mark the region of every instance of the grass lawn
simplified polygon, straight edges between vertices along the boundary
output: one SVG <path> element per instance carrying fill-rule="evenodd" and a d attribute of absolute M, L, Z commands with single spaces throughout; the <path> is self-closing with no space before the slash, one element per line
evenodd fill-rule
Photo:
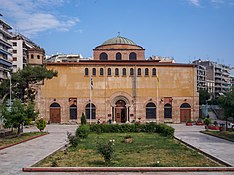
<path fill-rule="evenodd" d="M 9 138 L 7 137 L 5 138 L 0 138 L 0 148 L 4 146 L 20 142 L 31 138 L 39 135 L 46 134 L 43 132 L 30 132 L 28 133 L 22 133 L 18 138 L 17 136 L 12 138 L 13 137 Z"/>
<path fill-rule="evenodd" d="M 221 166 L 202 155 L 196 151 L 190 149 L 185 146 L 178 141 L 164 137 L 160 136 L 156 133 L 152 134 L 148 133 L 103 133 L 98 135 L 92 132 L 87 139 L 83 140 L 77 148 L 69 148 L 66 150 L 60 150 L 36 164 L 35 166 L 40 167 L 49 167 L 53 164 L 62 167 L 103 167 L 107 166 L 118 167 L 154 167 L 158 166 L 165 167 L 198 167 L 205 166 L 203 167 Z M 99 143 L 103 141 L 107 142 L 112 139 L 116 140 L 115 141 L 114 149 L 115 149 L 114 155 L 112 161 L 110 165 L 106 165 L 101 155 L 97 153 L 96 145 L 98 140 Z M 133 137 L 133 143 L 124 143 L 122 142 L 125 136 L 130 135 Z"/>
<path fill-rule="evenodd" d="M 234 142 L 234 132 L 228 131 L 203 131 L 201 132 L 207 134 L 222 138 L 227 140 L 232 141 Z"/>

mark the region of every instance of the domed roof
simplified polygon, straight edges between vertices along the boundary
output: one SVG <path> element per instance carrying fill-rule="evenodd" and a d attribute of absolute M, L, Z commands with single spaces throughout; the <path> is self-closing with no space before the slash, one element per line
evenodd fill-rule
<path fill-rule="evenodd" d="M 133 41 L 124 37 L 118 36 L 114 38 L 112 38 L 110 39 L 105 41 L 102 45 L 106 45 L 119 44 L 135 45 L 136 45 Z"/>

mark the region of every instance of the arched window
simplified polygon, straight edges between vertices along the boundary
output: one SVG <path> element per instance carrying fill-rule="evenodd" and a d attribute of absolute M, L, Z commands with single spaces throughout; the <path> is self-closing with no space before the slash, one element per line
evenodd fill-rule
<path fill-rule="evenodd" d="M 102 68 L 100 68 L 100 76 L 103 76 L 104 74 L 104 69 Z"/>
<path fill-rule="evenodd" d="M 172 118 L 172 108 L 171 104 L 168 103 L 164 105 L 164 118 Z"/>
<path fill-rule="evenodd" d="M 131 52 L 129 56 L 129 60 L 137 60 L 137 56 L 135 52 Z"/>
<path fill-rule="evenodd" d="M 77 106 L 73 104 L 70 106 L 70 119 L 72 120 L 76 120 L 77 118 Z"/>
<path fill-rule="evenodd" d="M 87 68 L 85 68 L 85 76 L 88 76 L 89 74 L 89 69 Z"/>
<path fill-rule="evenodd" d="M 116 53 L 116 60 L 122 60 L 122 56 L 120 52 Z"/>
<path fill-rule="evenodd" d="M 111 76 L 111 68 L 108 68 L 108 76 Z"/>
<path fill-rule="evenodd" d="M 152 76 L 156 76 L 156 68 L 153 68 L 152 71 Z"/>
<path fill-rule="evenodd" d="M 32 53 L 31 55 L 31 59 L 34 59 L 34 55 Z"/>
<path fill-rule="evenodd" d="M 119 69 L 117 68 L 115 68 L 115 76 L 119 76 Z"/>
<path fill-rule="evenodd" d="M 103 51 L 100 55 L 100 60 L 108 60 L 108 55 L 104 52 Z"/>
<path fill-rule="evenodd" d="M 156 107 L 154 103 L 151 102 L 147 104 L 146 107 L 146 119 L 156 119 Z"/>
<path fill-rule="evenodd" d="M 50 107 L 55 108 L 60 108 L 60 105 L 57 103 L 55 102 L 51 104 Z"/>
<path fill-rule="evenodd" d="M 93 68 L 92 71 L 92 75 L 96 76 L 96 68 Z"/>
<path fill-rule="evenodd" d="M 191 108 L 191 107 L 188 103 L 184 103 L 179 107 L 182 108 Z"/>
<path fill-rule="evenodd" d="M 138 76 L 141 76 L 141 68 L 138 68 Z"/>
<path fill-rule="evenodd" d="M 40 55 L 37 55 L 37 59 L 40 59 Z"/>
<path fill-rule="evenodd" d="M 134 69 L 132 68 L 130 68 L 130 76 L 134 76 Z"/>
<path fill-rule="evenodd" d="M 126 68 L 123 68 L 122 71 L 122 75 L 125 76 L 126 76 Z"/>
<path fill-rule="evenodd" d="M 90 103 L 86 105 L 85 112 L 87 119 L 88 121 L 90 118 L 91 117 L 91 120 L 92 119 L 96 119 L 96 108 L 94 104 L 92 103 L 90 107 Z M 90 110 L 91 112 L 91 116 L 90 116 Z"/>
<path fill-rule="evenodd" d="M 145 68 L 145 76 L 149 76 L 149 69 L 147 68 Z"/>

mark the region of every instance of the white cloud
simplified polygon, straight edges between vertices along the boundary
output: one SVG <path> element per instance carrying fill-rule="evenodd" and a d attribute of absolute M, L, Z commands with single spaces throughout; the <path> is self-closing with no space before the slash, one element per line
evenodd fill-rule
<path fill-rule="evenodd" d="M 0 0 L 0 5 L 1 3 L 0 9 L 2 12 L 4 16 L 9 16 L 12 20 L 14 23 L 14 28 L 21 33 L 25 34 L 26 36 L 31 37 L 38 34 L 40 32 L 51 30 L 64 31 L 68 31 L 80 21 L 77 17 L 71 17 L 65 16 L 56 12 L 56 16 L 53 12 L 53 8 L 58 6 L 62 6 L 64 4 L 64 0 L 26 0 L 28 1 L 22 0 Z M 46 11 L 50 8 L 49 12 Z"/>
<path fill-rule="evenodd" d="M 192 5 L 198 7 L 200 7 L 201 3 L 200 5 L 200 0 L 186 0 Z"/>

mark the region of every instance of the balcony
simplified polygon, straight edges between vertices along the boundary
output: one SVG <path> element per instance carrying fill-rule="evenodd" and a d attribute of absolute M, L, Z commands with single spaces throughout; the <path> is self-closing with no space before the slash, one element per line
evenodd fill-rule
<path fill-rule="evenodd" d="M 10 41 L 6 39 L 2 36 L 0 36 L 0 41 L 1 41 L 10 48 L 12 47 L 12 45 Z"/>
<path fill-rule="evenodd" d="M 0 32 L 1 32 L 9 38 L 11 39 L 13 36 L 10 32 L 4 29 L 3 26 L 0 25 Z"/>

